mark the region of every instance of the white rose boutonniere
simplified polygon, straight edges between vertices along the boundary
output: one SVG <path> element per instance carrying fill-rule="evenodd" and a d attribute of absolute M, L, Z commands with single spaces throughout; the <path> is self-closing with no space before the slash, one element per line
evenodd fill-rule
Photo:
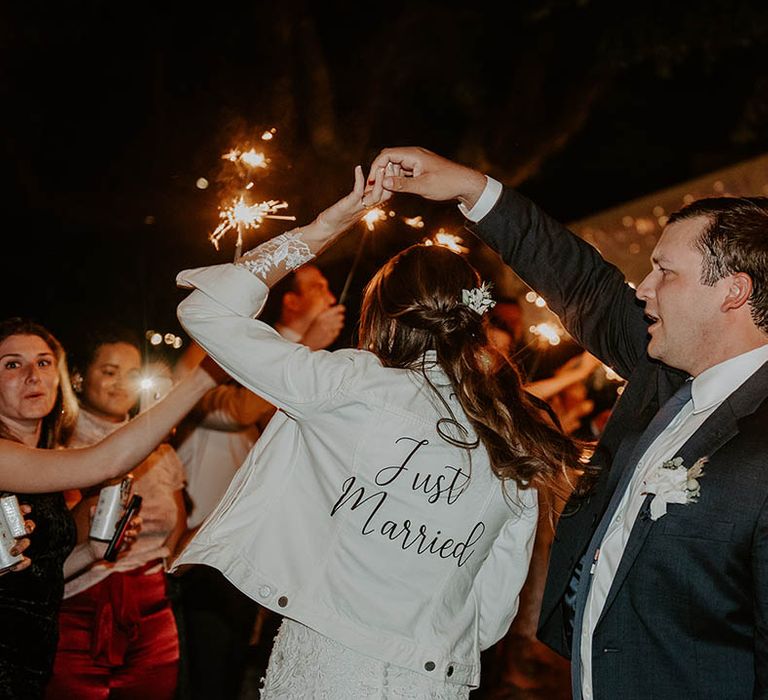
<path fill-rule="evenodd" d="M 644 494 L 655 494 L 650 504 L 650 516 L 653 521 L 666 514 L 668 504 L 673 503 L 683 504 L 694 503 L 698 500 L 701 489 L 699 478 L 704 475 L 703 467 L 708 460 L 707 456 L 697 460 L 690 468 L 685 468 L 682 457 L 677 457 L 666 461 L 652 472 L 644 482 L 645 487 Z"/>

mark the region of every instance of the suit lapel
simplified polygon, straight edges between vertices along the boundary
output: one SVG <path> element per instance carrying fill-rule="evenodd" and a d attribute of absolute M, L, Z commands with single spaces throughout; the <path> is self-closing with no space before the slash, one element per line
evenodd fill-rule
<path fill-rule="evenodd" d="M 633 425 L 625 429 L 625 435 L 620 444 L 612 463 L 612 467 L 606 483 L 606 494 L 604 504 L 608 503 L 625 470 L 635 468 L 636 464 L 629 464 L 630 458 L 640 438 L 648 425 L 661 406 L 666 402 L 685 380 L 686 376 L 680 373 L 669 373 L 661 371 L 657 373 L 655 382 L 648 382 L 637 413 L 636 419 Z"/>
<path fill-rule="evenodd" d="M 766 363 L 749 379 L 720 405 L 717 409 L 688 440 L 675 455 L 682 457 L 685 465 L 689 468 L 700 457 L 709 457 L 739 432 L 737 421 L 755 412 L 768 394 L 768 363 Z M 649 506 L 652 496 L 649 494 L 642 506 L 632 530 L 601 613 L 599 623 L 611 605 L 633 565 L 638 554 L 654 523 L 650 518 Z M 704 481 L 701 488 L 707 488 Z"/>

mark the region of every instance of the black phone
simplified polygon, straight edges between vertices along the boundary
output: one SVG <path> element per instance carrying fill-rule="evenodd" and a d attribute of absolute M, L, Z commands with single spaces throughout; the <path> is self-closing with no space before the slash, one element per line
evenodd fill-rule
<path fill-rule="evenodd" d="M 138 495 L 133 495 L 122 516 L 115 527 L 115 531 L 108 545 L 104 555 L 104 559 L 109 562 L 114 562 L 116 559 L 131 520 L 140 510 L 142 502 L 142 497 Z"/>

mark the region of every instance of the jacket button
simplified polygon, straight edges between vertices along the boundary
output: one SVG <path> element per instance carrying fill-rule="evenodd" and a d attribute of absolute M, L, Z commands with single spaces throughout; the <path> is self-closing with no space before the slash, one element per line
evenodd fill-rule
<path fill-rule="evenodd" d="M 435 668 L 435 663 L 431 661 L 427 661 L 424 666 L 425 670 L 429 671 L 433 671 Z"/>
<path fill-rule="evenodd" d="M 286 596 L 282 596 L 277 600 L 278 606 L 279 606 L 283 608 L 287 606 L 288 602 L 288 598 Z"/>
<path fill-rule="evenodd" d="M 271 589 L 270 586 L 264 585 L 259 588 L 258 592 L 261 597 L 264 598 L 268 597 L 271 593 Z"/>
<path fill-rule="evenodd" d="M 446 675 L 449 677 L 453 675 L 454 669 L 453 665 L 449 665 L 446 672 Z"/>

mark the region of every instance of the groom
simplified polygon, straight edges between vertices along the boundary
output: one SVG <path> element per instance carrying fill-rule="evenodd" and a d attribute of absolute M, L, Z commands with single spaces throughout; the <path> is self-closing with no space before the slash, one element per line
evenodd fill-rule
<path fill-rule="evenodd" d="M 620 271 L 524 197 L 479 173 L 418 147 L 382 150 L 371 170 L 392 165 L 384 187 L 393 192 L 411 192 L 433 200 L 457 199 L 474 232 L 495 249 L 523 280 L 544 297 L 578 342 L 628 380 L 591 462 L 558 523 L 540 617 L 539 638 L 572 662 L 573 697 L 584 700 L 705 698 L 714 700 L 768 698 L 768 401 L 768 197 L 700 199 L 671 216 L 652 255 L 652 270 L 634 292 Z"/>

